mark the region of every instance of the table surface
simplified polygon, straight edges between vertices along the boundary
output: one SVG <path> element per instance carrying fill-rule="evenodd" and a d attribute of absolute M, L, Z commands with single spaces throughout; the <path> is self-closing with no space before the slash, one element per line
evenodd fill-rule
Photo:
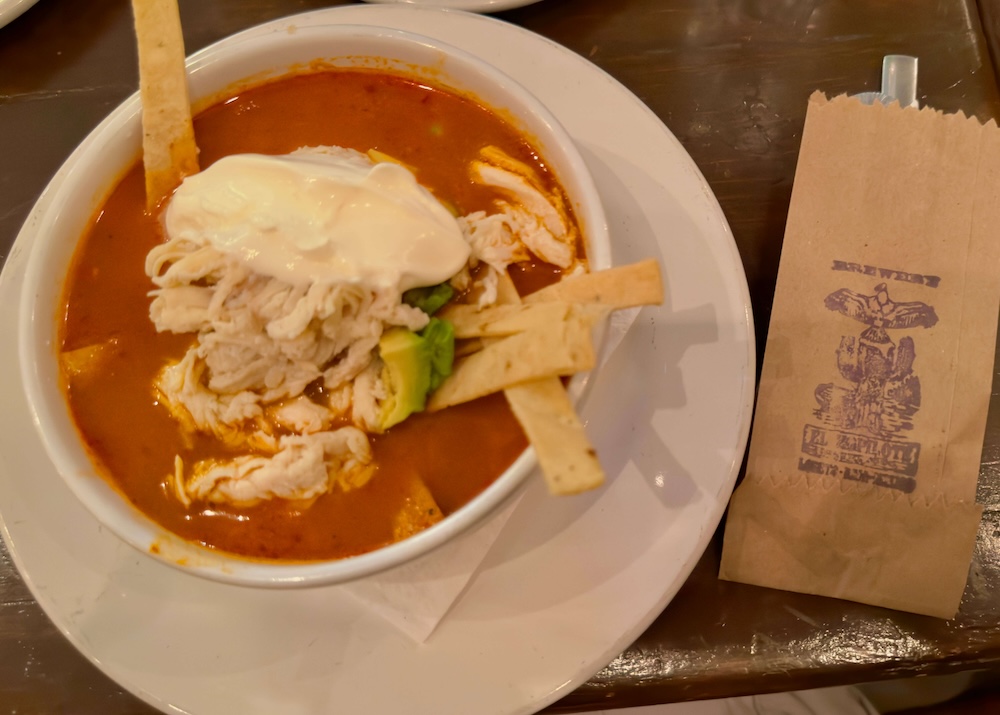
<path fill-rule="evenodd" d="M 684 145 L 706 177 L 729 220 L 746 270 L 762 349 L 807 99 L 815 88 L 832 95 L 878 89 L 882 55 L 896 53 L 921 57 L 919 101 L 947 112 L 962 111 L 983 120 L 1000 117 L 1000 98 L 990 52 L 1000 35 L 1000 8 L 991 0 L 935 0 L 844 2 L 821 0 L 548 0 L 497 15 L 550 38 L 589 58 L 627 86 L 651 108 Z M 958 618 L 949 622 L 838 601 L 718 581 L 719 539 L 715 538 L 681 592 L 648 631 L 597 675 L 549 710 L 567 712 L 801 688 L 982 667 L 1000 661 L 1000 601 L 992 597 L 1000 582 L 1000 398 L 995 388 L 983 458 L 979 498 L 986 508 L 965 600 Z M 42 0 L 0 31 L 0 259 L 5 258 L 20 226 L 47 181 L 78 142 L 137 85 L 129 0 Z M 57 632 L 31 597 L 5 551 L 0 550 L 0 712 L 144 713 L 153 711 L 102 675 Z M 285 15 L 342 3 L 319 0 L 180 0 L 189 52 L 245 27 Z"/>

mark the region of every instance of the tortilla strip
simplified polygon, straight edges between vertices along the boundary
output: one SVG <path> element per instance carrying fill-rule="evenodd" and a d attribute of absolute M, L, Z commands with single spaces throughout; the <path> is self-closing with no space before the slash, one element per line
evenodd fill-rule
<path fill-rule="evenodd" d="M 571 495 L 599 487 L 604 483 L 604 473 L 582 424 L 566 391 L 558 378 L 549 378 L 507 388 L 504 393 L 513 412 L 534 448 L 550 493 L 554 495 Z"/>
<path fill-rule="evenodd" d="M 510 386 L 545 377 L 568 375 L 592 369 L 596 361 L 589 320 L 577 319 L 555 325 L 542 330 L 530 331 L 497 340 L 456 363 L 450 376 L 428 398 L 427 411 L 433 411 L 472 400 L 505 389 Z"/>
<path fill-rule="evenodd" d="M 568 320 L 575 304 L 554 301 L 525 305 L 499 305 L 481 309 L 473 305 L 455 305 L 442 310 L 438 315 L 452 324 L 456 338 L 489 337 L 500 337 L 531 330 L 538 330 Z"/>
<path fill-rule="evenodd" d="M 482 340 L 476 339 L 463 339 L 459 340 L 455 343 L 454 356 L 454 360 L 482 350 L 484 343 Z"/>
<path fill-rule="evenodd" d="M 497 292 L 496 305 L 516 305 L 522 303 L 522 299 L 508 271 L 498 272 Z"/>
<path fill-rule="evenodd" d="M 59 360 L 65 375 L 71 378 L 89 377 L 103 369 L 106 362 L 118 349 L 118 340 L 113 338 L 105 342 L 94 344 L 60 353 Z"/>
<path fill-rule="evenodd" d="M 620 309 L 645 305 L 660 305 L 664 300 L 664 291 L 659 262 L 654 259 L 646 259 L 635 263 L 571 277 L 550 285 L 524 297 L 525 304 L 549 301 L 560 301 L 576 303 L 598 303 L 614 309 Z"/>
<path fill-rule="evenodd" d="M 503 391 L 512 411 L 533 447 L 550 495 L 572 495 L 600 487 L 606 479 L 601 464 L 561 380 L 557 377 L 548 377 L 514 386 Z M 520 304 L 521 300 L 508 274 L 504 272 L 499 283 L 498 295 L 505 304 Z"/>
<path fill-rule="evenodd" d="M 399 541 L 413 535 L 442 520 L 443 514 L 430 491 L 422 479 L 416 476 L 408 494 L 401 509 L 393 518 L 393 541 Z"/>
<path fill-rule="evenodd" d="M 163 198 L 173 191 L 184 177 L 199 172 L 198 153 L 194 135 L 188 90 L 182 29 L 176 0 L 132 0 L 138 49 L 143 136 L 143 158 L 145 174 L 147 209 L 152 211 Z"/>
<path fill-rule="evenodd" d="M 663 283 L 659 263 L 652 258 L 637 263 L 565 279 L 528 296 L 521 302 L 508 275 L 502 274 L 499 286 L 499 305 L 479 311 L 470 306 L 448 307 L 442 316 L 452 322 L 458 338 L 482 337 L 485 348 L 458 364 L 452 376 L 430 398 L 428 409 L 435 409 L 466 400 L 440 394 L 447 389 L 474 398 L 502 388 L 511 409 L 534 448 L 549 490 L 554 495 L 576 494 L 600 486 L 605 480 L 603 470 L 571 401 L 558 377 L 553 375 L 509 382 L 509 373 L 516 366 L 523 374 L 533 368 L 536 357 L 546 356 L 549 349 L 537 341 L 548 339 L 576 313 L 576 320 L 591 326 L 609 310 L 663 303 Z M 491 353 L 504 345 L 503 360 L 497 360 Z M 516 334 L 501 340 L 495 336 Z"/>

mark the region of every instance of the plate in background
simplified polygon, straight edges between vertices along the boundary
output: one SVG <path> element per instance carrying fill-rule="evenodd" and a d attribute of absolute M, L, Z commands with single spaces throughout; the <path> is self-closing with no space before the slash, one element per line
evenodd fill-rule
<path fill-rule="evenodd" d="M 37 2 L 37 0 L 0 0 L 0 28 L 11 22 L 22 14 Z M 484 0 L 485 3 L 490 0 Z"/>
<path fill-rule="evenodd" d="M 488 13 L 521 7 L 539 2 L 539 0 L 365 0 L 366 2 L 378 4 L 408 4 L 432 7 L 464 10 L 472 12 L 481 12 Z"/>

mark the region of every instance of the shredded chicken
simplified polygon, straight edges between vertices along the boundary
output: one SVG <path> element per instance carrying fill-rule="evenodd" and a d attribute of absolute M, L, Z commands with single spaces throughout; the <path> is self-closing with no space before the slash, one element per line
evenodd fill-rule
<path fill-rule="evenodd" d="M 511 229 L 525 246 L 545 261 L 566 269 L 573 261 L 573 247 L 564 240 L 571 235 L 562 216 L 549 198 L 522 177 L 501 168 L 477 161 L 473 166 L 473 176 L 482 183 L 496 187 L 508 195 L 517 204 L 498 202 L 503 216 L 507 217 L 511 225 Z"/>
<path fill-rule="evenodd" d="M 366 432 L 376 432 L 380 404 L 387 396 L 376 348 L 384 330 L 398 325 L 417 332 L 428 323 L 428 315 L 403 303 L 399 289 L 348 283 L 295 285 L 251 272 L 239 257 L 182 234 L 149 251 L 145 269 L 155 285 L 149 316 L 158 331 L 196 334 L 196 340 L 179 362 L 165 367 L 154 381 L 158 397 L 187 433 L 210 433 L 231 447 L 249 452 L 229 460 L 204 460 L 187 469 L 178 455 L 171 480 L 176 497 L 186 505 L 196 500 L 245 504 L 272 498 L 308 500 L 334 487 L 349 489 L 363 485 L 372 474 L 371 453 Z M 535 256 L 565 269 L 576 268 L 576 241 L 560 197 L 548 194 L 530 168 L 489 147 L 470 169 L 473 180 L 498 188 L 506 199 L 495 202 L 495 213 L 481 211 L 456 219 L 471 250 L 470 264 L 451 280 L 460 290 L 470 287 L 469 267 L 483 262 L 488 267 L 477 290 L 481 307 L 496 302 L 498 276 L 511 264 Z M 324 404 L 305 395 L 306 387 L 315 382 L 323 387 Z M 334 147 L 308 151 L 345 152 Z M 352 160 L 369 161 L 355 151 Z M 355 426 L 333 428 L 347 420 Z"/>
<path fill-rule="evenodd" d="M 190 349 L 207 367 L 207 390 L 230 395 L 252 390 L 266 403 L 299 395 L 305 386 L 322 375 L 332 389 L 352 379 L 367 366 L 385 326 L 401 326 L 417 331 L 426 325 L 428 317 L 420 311 L 402 303 L 400 293 L 390 288 L 375 289 L 349 284 L 293 286 L 273 278 L 249 274 L 237 258 L 205 247 L 195 249 L 202 270 L 191 274 L 184 258 L 162 269 L 162 255 L 177 255 L 177 238 L 153 249 L 147 259 L 147 269 L 157 286 L 150 312 L 157 331 L 198 332 L 198 343 Z M 204 281 L 218 273 L 223 278 L 208 287 L 191 286 L 188 281 Z"/>
<path fill-rule="evenodd" d="M 195 500 L 251 505 L 263 499 L 277 498 L 307 500 L 327 491 L 333 482 L 345 491 L 362 486 L 370 479 L 374 469 L 369 442 L 365 433 L 354 427 L 344 427 L 334 431 L 303 435 L 288 435 L 278 439 L 277 452 L 272 456 L 246 455 L 227 461 L 208 460 L 197 462 L 189 475 L 185 475 L 181 459 L 176 460 L 173 478 L 175 494 L 186 506 Z"/>
<path fill-rule="evenodd" d="M 573 267 L 576 260 L 576 235 L 571 231 L 559 197 L 545 192 L 529 168 L 505 155 L 489 149 L 483 151 L 484 160 L 472 163 L 471 174 L 475 181 L 495 187 L 508 196 L 510 200 L 494 202 L 499 213 L 475 212 L 458 219 L 460 227 L 470 245 L 473 259 L 485 263 L 488 269 L 482 283 L 478 305 L 483 308 L 495 302 L 499 274 L 505 272 L 510 264 L 530 259 L 531 253 L 547 262 L 565 269 Z"/>
<path fill-rule="evenodd" d="M 208 389 L 204 376 L 207 364 L 198 358 L 196 347 L 188 350 L 181 362 L 165 367 L 157 376 L 154 386 L 159 400 L 188 432 L 201 432 L 212 434 L 225 443 L 233 447 L 250 446 L 273 449 L 273 440 L 264 432 L 263 413 L 259 395 L 248 391 L 229 395 L 219 394 Z"/>
<path fill-rule="evenodd" d="M 388 391 L 380 377 L 380 372 L 376 364 L 372 364 L 357 376 L 354 383 L 352 410 L 352 418 L 354 423 L 371 432 L 377 431 L 379 405 L 382 400 L 386 398 Z"/>
<path fill-rule="evenodd" d="M 302 434 L 311 434 L 329 429 L 333 420 L 333 413 L 327 408 L 311 400 L 303 395 L 291 400 L 274 406 L 268 409 L 268 414 L 277 425 L 291 432 Z"/>

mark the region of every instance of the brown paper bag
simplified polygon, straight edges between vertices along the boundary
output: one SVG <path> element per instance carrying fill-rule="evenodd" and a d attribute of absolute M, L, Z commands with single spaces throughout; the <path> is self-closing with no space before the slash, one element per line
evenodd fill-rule
<path fill-rule="evenodd" d="M 862 103 L 846 96 L 829 100 L 817 93 L 810 99 L 784 241 L 759 391 L 746 477 L 734 495 L 728 516 L 720 578 L 840 598 L 950 619 L 958 611 L 982 510 L 975 498 L 992 376 L 1000 292 L 1000 130 L 960 115 Z"/>

